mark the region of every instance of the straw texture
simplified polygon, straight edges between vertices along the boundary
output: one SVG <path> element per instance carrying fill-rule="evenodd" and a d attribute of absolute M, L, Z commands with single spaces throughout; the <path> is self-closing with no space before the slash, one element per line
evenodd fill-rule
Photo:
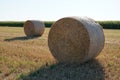
<path fill-rule="evenodd" d="M 27 36 L 41 36 L 44 32 L 45 26 L 43 22 L 42 21 L 34 20 L 27 20 L 24 24 L 24 31 Z"/>
<path fill-rule="evenodd" d="M 48 45 L 50 50 L 52 54 L 59 62 L 72 63 L 82 63 L 87 61 L 95 57 L 100 53 L 104 46 L 104 40 L 105 42 L 103 30 L 101 26 L 93 20 L 89 18 L 83 17 L 84 18 L 72 17 L 65 17 L 55 22 L 52 26 L 48 36 Z"/>

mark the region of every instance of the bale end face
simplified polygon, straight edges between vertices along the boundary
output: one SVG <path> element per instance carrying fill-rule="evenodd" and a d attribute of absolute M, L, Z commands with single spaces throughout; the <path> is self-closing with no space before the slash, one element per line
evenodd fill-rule
<path fill-rule="evenodd" d="M 95 53 L 93 54 L 89 53 L 91 45 L 92 45 L 91 42 L 92 39 L 90 37 L 93 36 L 90 33 L 90 31 L 93 31 L 94 29 L 93 30 L 89 30 L 89 28 L 88 27 L 95 28 L 91 26 L 91 24 L 90 24 L 87 26 L 82 21 L 84 20 L 81 18 L 66 17 L 68 18 L 63 18 L 55 22 L 52 26 L 49 33 L 48 38 L 48 45 L 50 50 L 52 54 L 59 62 L 66 63 L 82 63 L 90 59 L 95 55 L 99 53 Z M 89 54 L 90 54 L 93 56 L 88 59 L 87 60 Z M 99 47 L 93 46 L 94 48 L 98 48 Z M 97 28 L 96 24 L 91 23 L 93 24 L 92 25 L 95 25 Z M 91 37 L 94 38 L 96 38 L 96 36 Z M 93 39 L 93 40 L 97 40 L 95 39 Z M 99 50 L 101 49 L 96 49 Z M 102 32 L 101 34 L 103 34 Z M 103 43 L 102 41 L 101 43 Z M 95 44 L 97 44 L 96 42 Z M 101 46 L 100 44 L 99 46 Z"/>
<path fill-rule="evenodd" d="M 29 37 L 42 36 L 42 35 L 44 32 L 45 26 L 43 22 L 34 20 L 29 20 L 25 22 L 24 25 L 24 31 L 27 37 L 28 36 Z"/>

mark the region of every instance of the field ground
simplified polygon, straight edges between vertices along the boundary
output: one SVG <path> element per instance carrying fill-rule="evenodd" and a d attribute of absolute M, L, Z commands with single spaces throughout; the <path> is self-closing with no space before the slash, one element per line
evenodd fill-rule
<path fill-rule="evenodd" d="M 26 38 L 22 27 L 0 27 L 0 80 L 120 80 L 120 30 L 111 30 L 105 29 L 104 31 L 106 39 L 104 48 L 100 54 L 96 59 L 89 61 L 83 64 L 62 64 L 56 63 L 55 59 L 54 59 L 49 51 L 49 49 L 47 43 L 47 38 L 49 30 L 49 28 L 46 28 L 44 35 L 42 37 L 32 38 Z"/>

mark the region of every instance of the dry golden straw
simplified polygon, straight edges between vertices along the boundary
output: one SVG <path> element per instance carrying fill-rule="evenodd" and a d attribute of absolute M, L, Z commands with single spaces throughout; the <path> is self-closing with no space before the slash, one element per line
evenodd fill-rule
<path fill-rule="evenodd" d="M 24 31 L 27 36 L 41 36 L 44 32 L 45 26 L 43 22 L 42 21 L 34 20 L 27 20 L 24 24 Z"/>
<path fill-rule="evenodd" d="M 95 57 L 100 53 L 104 46 L 104 42 L 105 40 L 103 30 L 101 26 L 93 20 L 89 18 L 85 17 L 81 18 L 75 17 L 65 17 L 55 22 L 52 26 L 49 33 L 48 38 L 48 45 L 50 50 L 52 54 L 59 62 L 70 63 L 82 63 L 87 61 Z"/>

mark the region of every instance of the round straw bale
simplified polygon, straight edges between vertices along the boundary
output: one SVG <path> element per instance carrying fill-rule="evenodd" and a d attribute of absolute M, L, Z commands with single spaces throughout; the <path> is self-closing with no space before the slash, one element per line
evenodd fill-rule
<path fill-rule="evenodd" d="M 45 26 L 43 22 L 42 21 L 34 20 L 27 20 L 24 24 L 24 31 L 27 36 L 41 36 L 44 32 Z"/>
<path fill-rule="evenodd" d="M 48 38 L 48 45 L 50 50 L 52 54 L 58 61 L 58 62 L 73 63 L 82 63 L 87 61 L 95 57 L 100 53 L 104 46 L 104 42 L 105 40 L 103 30 L 101 26 L 93 20 L 89 18 L 85 17 L 81 18 L 75 17 L 65 17 L 55 22 L 52 26 L 49 33 Z"/>

